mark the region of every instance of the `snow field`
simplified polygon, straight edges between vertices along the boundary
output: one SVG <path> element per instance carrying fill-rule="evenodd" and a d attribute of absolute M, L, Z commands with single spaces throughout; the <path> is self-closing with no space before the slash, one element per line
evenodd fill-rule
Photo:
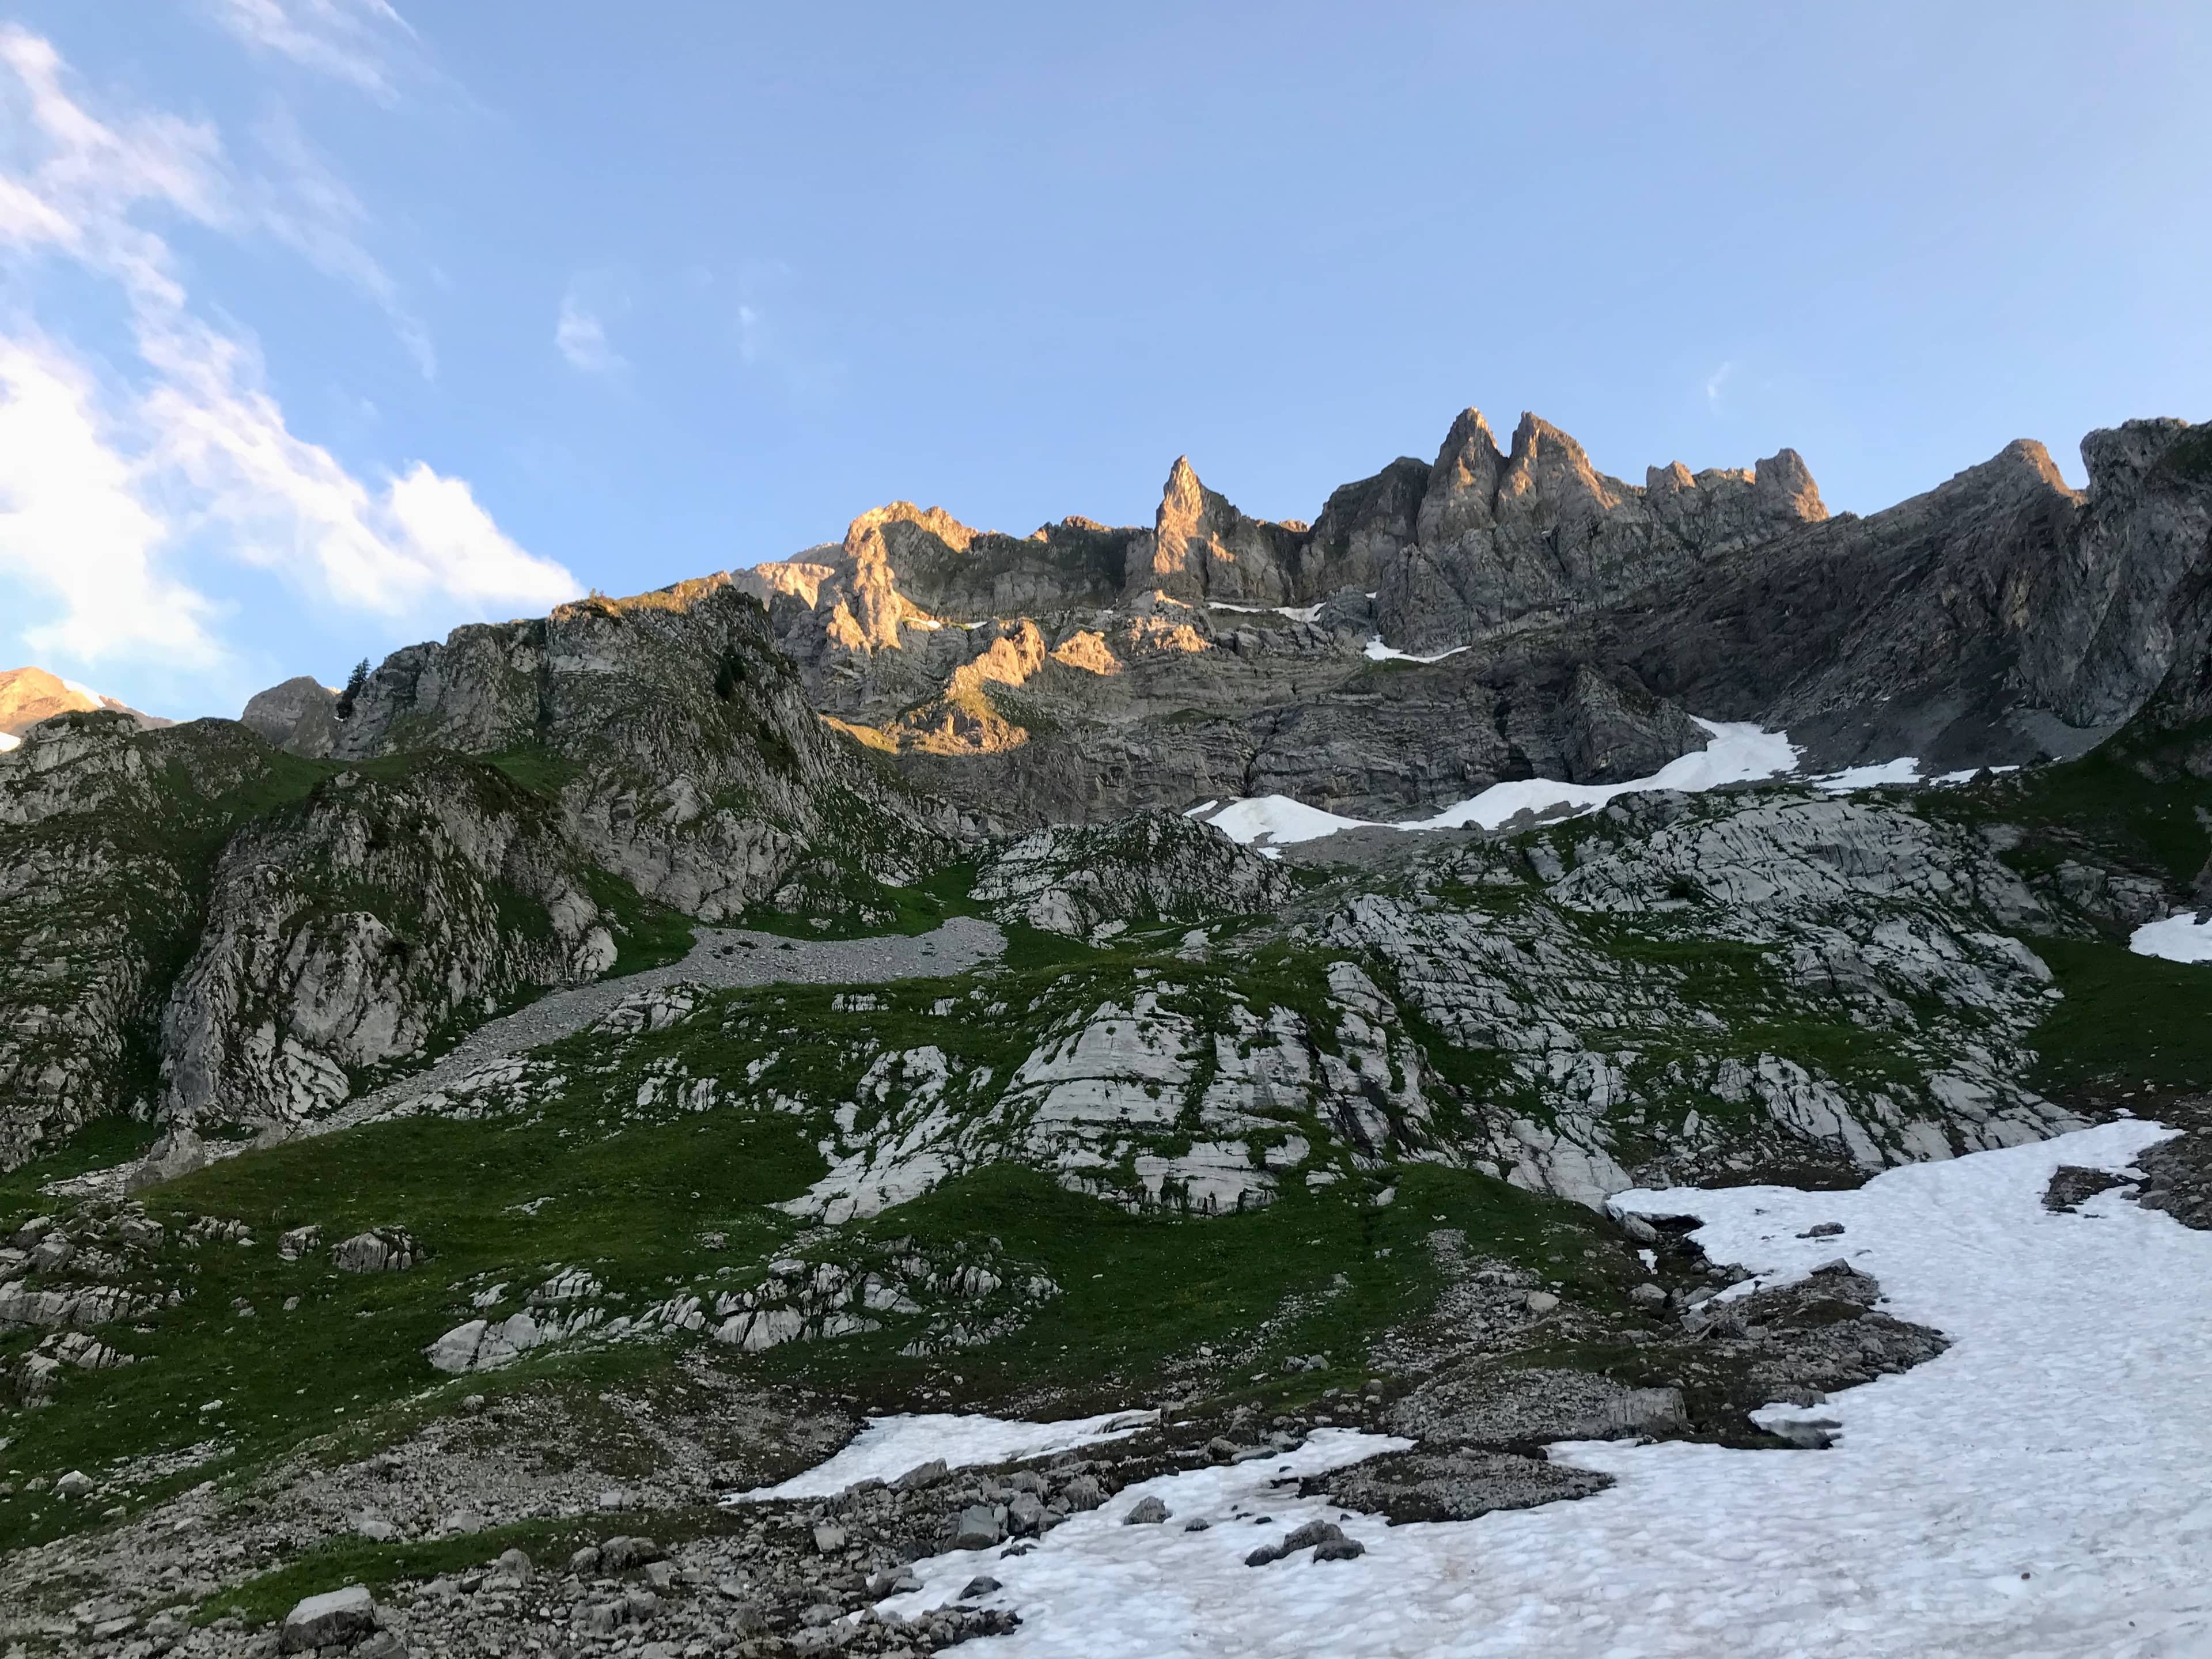
<path fill-rule="evenodd" d="M 2136 954 L 2187 963 L 2212 962 L 2212 921 L 2199 921 L 2193 914 L 2184 913 L 2140 926 L 2130 937 L 2130 950 Z"/>
<path fill-rule="evenodd" d="M 1621 1194 L 1621 1209 L 1703 1217 L 1698 1239 L 1715 1258 L 1754 1267 L 1765 1284 L 1798 1277 L 1839 1255 L 1881 1279 L 1891 1313 L 1944 1329 L 1954 1346 L 1935 1362 L 1844 1393 L 1809 1413 L 1841 1425 L 1839 1443 L 1826 1451 L 1742 1451 L 1684 1443 L 1566 1444 L 1554 1454 L 1615 1474 L 1618 1485 L 1596 1497 L 1460 1523 L 1399 1526 L 1294 1498 L 1295 1479 L 1404 1443 L 1326 1430 L 1284 1458 L 1168 1476 L 1133 1487 L 1050 1533 L 1030 1555 L 957 1552 L 915 1564 L 925 1588 L 883 1607 L 908 1613 L 951 1601 L 973 1575 L 989 1573 L 1025 1622 L 994 1650 L 1012 1656 L 2195 1656 L 2212 1653 L 2212 1418 L 2203 1382 L 2212 1362 L 2212 1238 L 2107 1192 L 2067 1215 L 2045 1212 L 2041 1194 L 2061 1164 L 2119 1170 L 2166 1132 L 2124 1120 L 2043 1143 L 1887 1171 L 1853 1193 L 1765 1188 Z M 1307 1554 L 1254 1570 L 1243 1556 L 1306 1520 L 1326 1517 L 1368 1547 L 1362 1559 L 1316 1565 Z M 1162 1526 L 1123 1526 L 1121 1517 L 1145 1495 L 1160 1497 L 1173 1516 Z M 1841 1237 L 1797 1237 L 1823 1221 L 1844 1224 Z"/>
<path fill-rule="evenodd" d="M 1784 732 L 1769 732 L 1751 723 L 1698 722 L 1712 739 L 1705 750 L 1674 760 L 1650 776 L 1612 785 L 1579 785 L 1541 779 L 1499 783 L 1430 817 L 1385 824 L 1333 814 L 1278 794 L 1237 800 L 1205 820 L 1244 844 L 1267 840 L 1279 845 L 1318 839 L 1346 829 L 1376 827 L 1414 831 L 1476 827 L 1492 830 L 1524 809 L 1541 812 L 1557 807 L 1590 811 L 1622 794 L 1659 790 L 1699 792 L 1731 783 L 1759 781 L 1787 774 L 1796 767 L 1797 751 Z"/>
<path fill-rule="evenodd" d="M 1030 1458 L 1125 1437 L 1157 1419 L 1157 1412 L 1135 1411 L 1042 1424 L 953 1413 L 904 1414 L 875 1419 L 835 1457 L 778 1486 L 737 1495 L 742 1499 L 787 1498 L 832 1496 L 859 1480 L 873 1478 L 888 1481 L 935 1458 L 956 1468 Z"/>

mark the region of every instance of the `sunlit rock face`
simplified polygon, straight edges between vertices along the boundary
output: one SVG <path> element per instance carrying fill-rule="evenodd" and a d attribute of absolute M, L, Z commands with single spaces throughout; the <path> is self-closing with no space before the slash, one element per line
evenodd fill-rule
<path fill-rule="evenodd" d="M 861 515 L 843 541 L 733 578 L 762 597 L 815 705 L 859 740 L 896 757 L 910 775 L 1004 823 L 1076 820 L 1216 797 L 1278 793 L 1351 816 L 1399 817 L 1530 775 L 1598 782 L 1644 775 L 1698 744 L 1691 714 L 1788 726 L 1815 769 L 1918 755 L 1934 770 L 2079 752 L 2142 702 L 2174 655 L 2169 601 L 2204 549 L 2207 489 L 2185 465 L 2194 428 L 2138 421 L 2084 441 L 2089 490 L 2069 489 L 2041 446 L 2022 441 L 1926 494 L 1868 518 L 1829 515 L 1804 459 L 1786 448 L 1746 468 L 1648 467 L 1639 485 L 1601 471 L 1573 437 L 1528 414 L 1503 445 L 1477 410 L 1455 418 L 1432 462 L 1405 459 L 1331 494 L 1314 522 L 1254 519 L 1204 483 L 1188 457 L 1171 467 L 1151 526 L 1114 528 L 1073 517 L 1016 538 L 902 502 Z"/>

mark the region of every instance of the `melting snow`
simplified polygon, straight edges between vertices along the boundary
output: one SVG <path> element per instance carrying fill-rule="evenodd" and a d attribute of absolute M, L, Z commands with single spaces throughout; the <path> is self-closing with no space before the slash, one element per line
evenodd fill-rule
<path fill-rule="evenodd" d="M 1928 784 L 1940 786 L 1952 786 L 1965 783 L 1978 776 L 1984 769 L 1968 768 L 1923 778 L 1917 757 L 1905 757 L 1884 763 L 1862 765 L 1813 778 L 1810 781 L 1822 790 L 1838 793 L 1884 786 Z M 2017 765 L 2005 765 L 1985 769 L 1998 775 L 2021 769 Z"/>
<path fill-rule="evenodd" d="M 1909 757 L 1879 764 L 1864 764 L 1814 778 L 1812 781 L 1822 790 L 1838 793 L 1884 786 L 1917 783 L 1920 777 L 1918 758 Z"/>
<path fill-rule="evenodd" d="M 1409 653 L 1389 647 L 1378 637 L 1369 639 L 1364 648 L 1364 654 L 1372 661 L 1401 660 L 1425 664 L 1432 664 L 1471 648 L 1464 644 L 1432 655 L 1424 655 Z"/>
<path fill-rule="evenodd" d="M 1619 1194 L 1622 1207 L 1704 1217 L 1699 1240 L 1714 1256 L 1759 1268 L 1767 1282 L 1800 1275 L 1839 1252 L 1882 1280 L 1890 1312 L 1945 1329 L 1955 1345 L 1936 1361 L 1835 1396 L 1817 1412 L 1842 1427 L 1828 1451 L 1742 1451 L 1692 1443 L 1581 1443 L 1556 1449 L 1572 1462 L 1613 1473 L 1619 1485 L 1593 1498 L 1461 1523 L 1389 1526 L 1296 1497 L 1295 1480 L 1405 1443 L 1328 1429 L 1285 1457 L 1167 1476 L 1133 1486 L 1048 1534 L 1032 1554 L 950 1553 L 915 1564 L 924 1589 L 882 1605 L 906 1614 L 948 1601 L 979 1571 L 1004 1581 L 992 1601 L 1018 1609 L 1024 1624 L 993 1652 L 1085 1656 L 2181 1656 L 2212 1653 L 2212 1509 L 2203 1479 L 2212 1449 L 2203 1375 L 2212 1345 L 2212 1239 L 2108 1191 L 2070 1215 L 2045 1212 L 2040 1195 L 2062 1163 L 2120 1170 L 2166 1132 L 2125 1120 L 2045 1142 L 1886 1172 L 1854 1193 L 1758 1188 Z M 1369 1552 L 1352 1562 L 1243 1566 L 1246 1552 L 1320 1517 L 1335 1520 Z M 1160 1497 L 1173 1516 L 1164 1526 L 1122 1526 L 1123 1515 L 1146 1495 Z M 951 1433 L 921 1438 L 866 1472 L 949 1450 Z M 1841 1237 L 1799 1238 L 1820 1222 L 1842 1222 Z M 804 1476 L 810 1494 L 836 1485 Z"/>
<path fill-rule="evenodd" d="M 1243 614 L 1277 614 L 1294 622 L 1310 623 L 1316 620 L 1321 607 L 1319 604 L 1302 607 L 1291 606 L 1263 607 L 1245 605 L 1218 601 L 1208 601 L 1209 609 Z"/>
<path fill-rule="evenodd" d="M 2182 963 L 2202 963 L 2212 961 L 2212 921 L 2200 921 L 2193 915 L 2185 913 L 2144 924 L 2135 930 L 2130 939 L 2130 950 L 2136 954 Z"/>
<path fill-rule="evenodd" d="M 870 1478 L 889 1480 L 936 1458 L 954 1468 L 1000 1462 L 1048 1455 L 1105 1440 L 1121 1438 L 1156 1420 L 1157 1412 L 1134 1411 L 1052 1423 L 1036 1423 L 952 1413 L 902 1414 L 874 1419 L 837 1456 L 781 1484 L 737 1495 L 748 1499 L 833 1496 L 855 1482 Z"/>
<path fill-rule="evenodd" d="M 4 753 L 19 746 L 21 738 L 12 734 L 0 732 L 0 753 Z"/>
<path fill-rule="evenodd" d="M 1317 839 L 1349 828 L 1381 827 L 1409 831 L 1476 827 L 1495 829 L 1524 809 L 1541 812 L 1556 806 L 1589 811 L 1624 793 L 1659 790 L 1699 792 L 1728 784 L 1774 777 L 1795 769 L 1797 752 L 1784 732 L 1769 732 L 1753 724 L 1700 721 L 1696 722 L 1712 738 L 1705 750 L 1679 757 L 1648 777 L 1611 785 L 1582 785 L 1544 780 L 1523 780 L 1498 784 L 1426 819 L 1378 824 L 1310 807 L 1279 794 L 1238 800 L 1206 820 L 1236 840 L 1248 844 L 1265 838 L 1280 845 Z"/>

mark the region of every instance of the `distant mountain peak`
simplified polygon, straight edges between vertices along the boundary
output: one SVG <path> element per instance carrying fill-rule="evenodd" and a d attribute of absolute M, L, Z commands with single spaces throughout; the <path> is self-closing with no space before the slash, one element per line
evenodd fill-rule
<path fill-rule="evenodd" d="M 174 722 L 147 714 L 81 683 L 61 677 L 35 665 L 0 671 L 0 750 L 15 747 L 24 732 L 40 722 L 66 713 L 106 709 L 129 714 L 143 730 L 166 726 Z"/>

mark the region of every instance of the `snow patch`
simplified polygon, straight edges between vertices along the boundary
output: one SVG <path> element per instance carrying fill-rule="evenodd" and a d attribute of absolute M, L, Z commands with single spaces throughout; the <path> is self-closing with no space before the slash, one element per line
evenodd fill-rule
<path fill-rule="evenodd" d="M 834 1458 L 779 1485 L 734 1495 L 725 1502 L 830 1496 L 866 1478 L 890 1480 L 924 1463 L 941 1458 L 952 1469 L 1036 1457 L 1127 1436 L 1157 1420 L 1157 1412 L 1133 1411 L 1051 1423 L 1038 1423 L 955 1413 L 902 1414 L 875 1418 Z"/>
<path fill-rule="evenodd" d="M 17 748 L 20 744 L 21 739 L 13 734 L 0 732 L 0 753 L 4 753 Z"/>
<path fill-rule="evenodd" d="M 1468 646 L 1463 645 L 1431 655 L 1423 655 L 1407 652 L 1387 646 L 1378 636 L 1368 640 L 1364 648 L 1364 653 L 1369 659 L 1376 661 L 1407 661 L 1422 664 L 1433 664 L 1469 649 Z"/>
<path fill-rule="evenodd" d="M 2144 924 L 2135 930 L 2129 939 L 2132 953 L 2185 963 L 2212 962 L 2212 921 L 2200 920 L 2193 914 L 2185 913 Z"/>
<path fill-rule="evenodd" d="M 1525 809 L 1540 813 L 1559 807 L 1577 812 L 1594 810 L 1623 793 L 1652 791 L 1699 792 L 1732 783 L 1759 781 L 1790 773 L 1796 765 L 1797 751 L 1784 732 L 1771 732 L 1749 723 L 1722 723 L 1697 720 L 1711 738 L 1705 750 L 1678 757 L 1650 776 L 1611 785 L 1580 785 L 1541 779 L 1499 783 L 1426 819 L 1382 823 L 1334 814 L 1279 795 L 1239 799 L 1206 820 L 1235 840 L 1248 844 L 1264 840 L 1282 845 L 1318 839 L 1347 829 L 1376 827 L 1413 831 L 1478 827 L 1493 830 Z"/>
<path fill-rule="evenodd" d="M 1841 793 L 1887 786 L 1924 786 L 1949 787 L 1968 782 L 1986 770 L 1997 776 L 2021 769 L 2018 764 L 1965 769 L 1923 777 L 1917 757 L 1904 757 L 1880 764 L 1865 764 L 1811 778 L 1814 786 L 1829 793 Z"/>
<path fill-rule="evenodd" d="M 1815 787 L 1830 793 L 1841 793 L 1884 786 L 1915 784 L 1921 781 L 1918 757 L 1905 757 L 1881 764 L 1863 764 L 1812 779 Z"/>
<path fill-rule="evenodd" d="M 1311 623 L 1316 620 L 1322 606 L 1318 604 L 1304 606 L 1280 606 L 1270 607 L 1251 606 L 1217 601 L 1208 601 L 1209 609 L 1243 614 L 1276 614 L 1297 623 Z"/>
<path fill-rule="evenodd" d="M 2108 1654 L 2179 1656 L 2212 1652 L 2212 1598 L 2202 1570 L 2212 1546 L 2202 1473 L 2212 1454 L 2212 1414 L 2203 1407 L 2203 1356 L 2212 1350 L 2212 1237 L 2106 1192 L 2070 1214 L 2045 1212 L 2042 1193 L 2061 1164 L 2123 1170 L 2166 1130 L 2125 1120 L 2039 1143 L 1887 1171 L 1854 1192 L 1760 1188 L 1617 1194 L 1617 1208 L 1702 1217 L 1698 1242 L 1717 1259 L 1756 1266 L 1768 1282 L 1802 1277 L 1838 1254 L 1881 1279 L 1889 1312 L 1944 1329 L 1954 1346 L 1935 1362 L 1840 1394 L 1814 1411 L 1842 1428 L 1826 1451 L 1741 1450 L 1686 1443 L 1571 1443 L 1553 1455 L 1614 1474 L 1618 1485 L 1592 1498 L 1456 1523 L 1388 1524 L 1296 1496 L 1295 1479 L 1403 1446 L 1403 1441 L 1325 1429 L 1283 1457 L 1159 1477 L 1051 1531 L 1025 1556 L 951 1553 L 914 1564 L 924 1589 L 881 1605 L 904 1614 L 948 1603 L 979 1570 L 1003 1581 L 989 1602 L 1018 1609 L 1024 1622 L 993 1653 L 1139 1659 L 1221 1655 L 1380 1659 L 1419 1655 L 1696 1656 Z M 1354 1561 L 1244 1566 L 1246 1552 L 1316 1519 L 1333 1520 L 1367 1550 Z M 1130 1507 L 1149 1495 L 1168 1505 L 1167 1525 L 1122 1526 Z M 871 1470 L 939 1451 L 926 1438 Z M 1823 1221 L 1845 1224 L 1841 1237 L 1800 1238 Z M 1762 1420 L 1806 1413 L 1769 1407 Z"/>

